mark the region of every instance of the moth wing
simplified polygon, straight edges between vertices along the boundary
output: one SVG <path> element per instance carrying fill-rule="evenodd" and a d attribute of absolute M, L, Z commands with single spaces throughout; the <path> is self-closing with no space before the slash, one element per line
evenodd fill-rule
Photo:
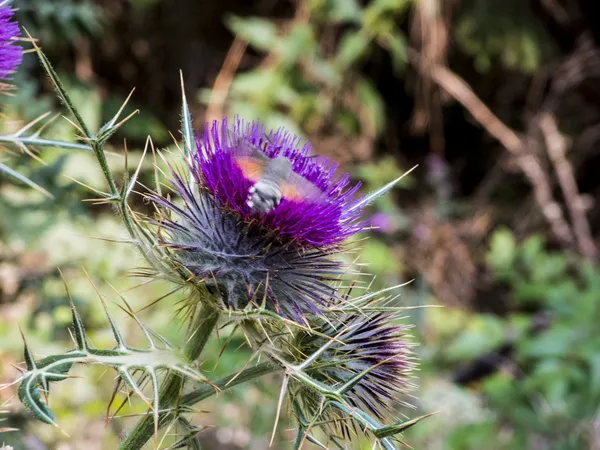
<path fill-rule="evenodd" d="M 232 131 L 228 129 L 227 136 L 228 145 L 231 150 L 232 155 L 235 162 L 246 178 L 256 182 L 261 178 L 268 164 L 270 158 L 266 155 L 256 146 L 250 142 L 245 137 L 241 136 L 235 137 Z"/>
<path fill-rule="evenodd" d="M 283 197 L 289 200 L 295 201 L 306 200 L 316 203 L 323 201 L 323 192 L 315 185 L 300 175 L 294 172 L 292 172 L 286 182 L 281 187 Z"/>
<path fill-rule="evenodd" d="M 236 165 L 239 167 L 245 177 L 248 179 L 256 182 L 261 178 L 265 170 L 266 164 L 262 161 L 256 158 L 249 156 L 240 156 L 235 158 Z"/>

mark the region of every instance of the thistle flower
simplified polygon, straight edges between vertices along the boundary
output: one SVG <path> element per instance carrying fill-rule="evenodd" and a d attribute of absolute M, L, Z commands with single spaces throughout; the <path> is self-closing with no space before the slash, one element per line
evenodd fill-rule
<path fill-rule="evenodd" d="M 8 75 L 15 71 L 20 64 L 22 59 L 22 48 L 15 43 L 15 39 L 19 36 L 20 32 L 18 24 L 12 21 L 14 12 L 9 6 L 7 2 L 0 2 L 0 80 L 6 80 Z"/>
<path fill-rule="evenodd" d="M 176 172 L 172 175 L 173 189 L 183 201 L 182 206 L 161 195 L 151 195 L 149 199 L 159 206 L 160 216 L 156 223 L 160 229 L 160 243 L 170 251 L 169 261 L 183 283 L 200 282 L 217 292 L 221 307 L 237 310 L 249 307 L 269 310 L 299 322 L 308 314 L 320 314 L 321 308 L 335 297 L 335 289 L 330 282 L 343 274 L 342 264 L 330 257 L 340 250 L 339 242 L 362 228 L 358 220 L 362 205 L 352 198 L 359 185 L 349 187 L 348 175 L 335 175 L 336 165 L 323 158 L 310 158 L 308 144 L 299 150 L 298 139 L 283 130 L 269 133 L 267 140 L 264 127 L 256 122 L 248 124 L 236 119 L 231 130 L 224 118 L 220 125 L 214 121 L 211 132 L 205 126 L 205 135 L 198 139 L 196 152 L 189 160 L 192 182 Z M 245 176 L 236 158 L 243 146 L 252 146 L 255 152 L 264 152 L 259 158 L 268 158 L 267 162 L 279 155 L 285 158 L 294 173 L 313 189 L 318 190 L 316 197 L 288 199 L 284 193 L 269 211 L 257 211 L 248 204 L 253 182 Z"/>
<path fill-rule="evenodd" d="M 291 198 L 283 196 L 279 205 L 260 217 L 261 225 L 267 230 L 272 230 L 287 240 L 295 240 L 303 244 L 322 247 L 339 243 L 362 229 L 364 225 L 358 220 L 361 214 L 360 199 L 355 197 L 361 183 L 350 186 L 349 174 L 336 174 L 338 168 L 337 164 L 325 157 L 311 155 L 311 148 L 308 142 L 299 147 L 300 139 L 281 128 L 267 133 L 265 127 L 258 122 L 246 123 L 235 117 L 231 129 L 225 117 L 220 125 L 215 121 L 211 128 L 206 124 L 203 136 L 197 142 L 199 150 L 194 156 L 194 175 L 221 204 L 236 212 L 246 221 L 256 220 L 257 215 L 248 204 L 248 193 L 255 182 L 244 173 L 235 159 L 241 145 L 247 142 L 268 158 L 284 157 L 291 162 L 292 176 L 304 180 L 307 190 L 316 190 L 316 195 L 309 195 L 305 192 L 299 192 Z"/>
<path fill-rule="evenodd" d="M 344 395 L 345 400 L 351 407 L 368 413 L 380 420 L 392 419 L 395 405 L 400 404 L 409 407 L 413 407 L 405 399 L 414 387 L 410 380 L 410 375 L 415 366 L 411 350 L 412 344 L 408 339 L 407 326 L 393 325 L 397 318 L 395 313 L 357 313 L 345 313 L 340 319 L 342 325 L 336 329 L 330 324 L 326 323 L 316 330 L 321 333 L 302 332 L 298 334 L 290 347 L 289 352 L 293 360 L 300 364 L 311 355 L 318 353 L 318 357 L 303 370 L 313 379 L 335 389 L 359 374 L 364 374 Z M 330 408 L 322 410 L 321 394 L 304 384 L 299 382 L 291 384 L 290 394 L 306 418 L 310 419 L 321 413 L 319 420 L 328 424 L 330 429 L 339 432 L 343 438 L 349 438 L 351 430 L 363 429 L 339 410 Z"/>

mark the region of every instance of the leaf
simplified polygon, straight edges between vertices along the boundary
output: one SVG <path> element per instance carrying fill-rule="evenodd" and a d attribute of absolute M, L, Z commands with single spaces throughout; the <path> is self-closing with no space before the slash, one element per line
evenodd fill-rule
<path fill-rule="evenodd" d="M 362 77 L 355 83 L 355 91 L 363 112 L 367 118 L 375 134 L 379 134 L 385 124 L 385 108 L 384 103 L 379 93 L 375 88 L 372 83 Z"/>
<path fill-rule="evenodd" d="M 544 244 L 544 240 L 542 236 L 538 234 L 528 237 L 523 243 L 521 247 L 521 252 L 520 257 L 524 263 L 528 268 L 532 266 L 537 258 L 543 251 Z"/>
<path fill-rule="evenodd" d="M 9 167 L 0 162 L 0 172 L 3 172 L 10 176 L 35 189 L 47 196 L 53 198 L 52 194 L 51 194 L 45 189 L 40 186 L 26 177 L 15 171 Z"/>
<path fill-rule="evenodd" d="M 301 24 L 293 27 L 285 37 L 282 44 L 280 59 L 280 63 L 285 67 L 289 68 L 299 61 L 302 56 L 313 54 L 317 52 L 317 45 L 314 38 L 312 27 L 308 24 Z"/>
<path fill-rule="evenodd" d="M 493 350 L 504 341 L 505 335 L 503 322 L 499 319 L 493 316 L 480 316 L 471 321 L 468 326 L 446 350 L 446 356 L 451 359 L 462 360 L 469 360 Z"/>
<path fill-rule="evenodd" d="M 344 34 L 341 39 L 335 59 L 336 63 L 343 69 L 344 69 L 356 62 L 361 57 L 365 56 L 367 50 L 370 43 L 370 38 L 369 40 L 363 32 L 351 31 Z"/>
<path fill-rule="evenodd" d="M 500 228 L 492 235 L 490 248 L 486 256 L 486 261 L 494 270 L 502 272 L 507 272 L 513 265 L 516 255 L 516 244 L 511 231 L 506 228 Z"/>
<path fill-rule="evenodd" d="M 379 438 L 384 438 L 393 436 L 401 433 L 423 420 L 436 414 L 438 414 L 434 412 L 412 419 L 404 421 L 394 425 L 386 426 L 380 428 L 373 433 Z"/>
<path fill-rule="evenodd" d="M 559 357 L 564 357 L 574 349 L 578 340 L 579 330 L 575 329 L 570 326 L 564 326 L 555 326 L 550 329 L 531 339 L 522 343 L 519 349 L 519 353 L 523 355 L 536 358 Z"/>
<path fill-rule="evenodd" d="M 386 44 L 392 60 L 393 69 L 396 75 L 402 75 L 407 63 L 407 44 L 405 36 L 399 32 L 389 33 L 385 36 Z"/>
<path fill-rule="evenodd" d="M 194 140 L 193 127 L 191 115 L 187 101 L 184 84 L 183 76 L 183 72 L 180 71 L 180 77 L 182 97 L 181 124 L 181 132 L 183 140 L 184 146 L 184 154 L 188 157 L 193 154 L 194 144 Z"/>
<path fill-rule="evenodd" d="M 71 354 L 65 354 L 48 358 L 42 362 L 38 362 L 36 368 L 25 374 L 18 389 L 18 396 L 21 401 L 34 415 L 39 420 L 46 423 L 56 425 L 54 415 L 48 406 L 42 399 L 40 388 L 41 385 L 46 392 L 48 387 L 48 383 L 54 381 L 60 381 L 66 379 L 72 364 L 69 360 Z"/>
<path fill-rule="evenodd" d="M 56 425 L 55 419 L 54 415 L 46 403 L 43 402 L 41 398 L 41 394 L 37 384 L 29 378 L 26 382 L 22 382 L 18 389 L 18 396 L 23 405 L 29 409 L 37 419 L 47 424 Z"/>
<path fill-rule="evenodd" d="M 258 17 L 244 17 L 230 16 L 226 21 L 228 27 L 255 48 L 266 52 L 270 52 L 277 46 L 280 41 L 277 35 L 277 28 L 274 23 L 266 19 Z"/>
<path fill-rule="evenodd" d="M 358 24 L 361 22 L 362 16 L 362 11 L 361 7 L 356 0 L 333 0 L 325 2 L 326 13 L 331 21 L 340 23 L 343 22 L 352 22 Z"/>
<path fill-rule="evenodd" d="M 556 279 L 562 276 L 564 276 L 568 265 L 567 257 L 562 254 L 544 254 L 536 259 L 535 263 L 532 268 L 531 277 L 534 281 L 541 282 L 548 282 Z"/>

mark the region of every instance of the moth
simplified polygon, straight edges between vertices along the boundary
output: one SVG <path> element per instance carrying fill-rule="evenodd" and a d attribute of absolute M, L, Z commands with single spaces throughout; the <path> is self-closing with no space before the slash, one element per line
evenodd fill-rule
<path fill-rule="evenodd" d="M 259 148 L 247 140 L 241 138 L 236 144 L 231 146 L 235 163 L 240 169 L 246 178 L 255 183 L 249 189 L 246 204 L 250 207 L 251 211 L 263 215 L 277 207 L 282 199 L 318 201 L 322 191 L 310 181 L 293 171 L 291 160 L 285 156 L 269 157 Z"/>

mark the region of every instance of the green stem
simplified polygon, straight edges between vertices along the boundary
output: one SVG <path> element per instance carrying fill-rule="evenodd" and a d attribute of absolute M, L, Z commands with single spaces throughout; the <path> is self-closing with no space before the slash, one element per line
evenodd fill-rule
<path fill-rule="evenodd" d="M 91 141 L 91 145 L 100 166 L 108 183 L 111 194 L 116 198 L 120 198 L 120 193 L 118 189 L 115 181 L 111 171 L 108 165 L 106 157 L 104 151 L 103 145 L 95 141 Z"/>
<path fill-rule="evenodd" d="M 215 387 L 222 391 L 229 389 L 235 386 L 270 373 L 282 370 L 280 366 L 269 362 L 265 362 L 244 370 L 237 374 L 233 374 L 220 379 L 213 384 L 213 386 L 203 385 L 199 388 L 183 396 L 181 400 L 182 406 L 191 406 L 217 393 Z"/>
<path fill-rule="evenodd" d="M 190 328 L 183 351 L 186 356 L 190 361 L 194 361 L 198 359 L 218 320 L 219 316 L 219 312 L 211 305 L 203 303 L 199 311 L 198 311 Z M 178 373 L 170 372 L 162 383 L 160 388 L 159 403 L 161 410 L 173 408 L 181 404 L 181 392 L 185 381 Z M 141 419 L 119 448 L 122 450 L 138 450 L 142 448 L 149 439 L 151 439 L 154 433 L 154 420 L 153 415 L 149 414 Z M 165 423 L 164 418 L 169 415 L 165 413 L 159 417 L 160 423 Z"/>

